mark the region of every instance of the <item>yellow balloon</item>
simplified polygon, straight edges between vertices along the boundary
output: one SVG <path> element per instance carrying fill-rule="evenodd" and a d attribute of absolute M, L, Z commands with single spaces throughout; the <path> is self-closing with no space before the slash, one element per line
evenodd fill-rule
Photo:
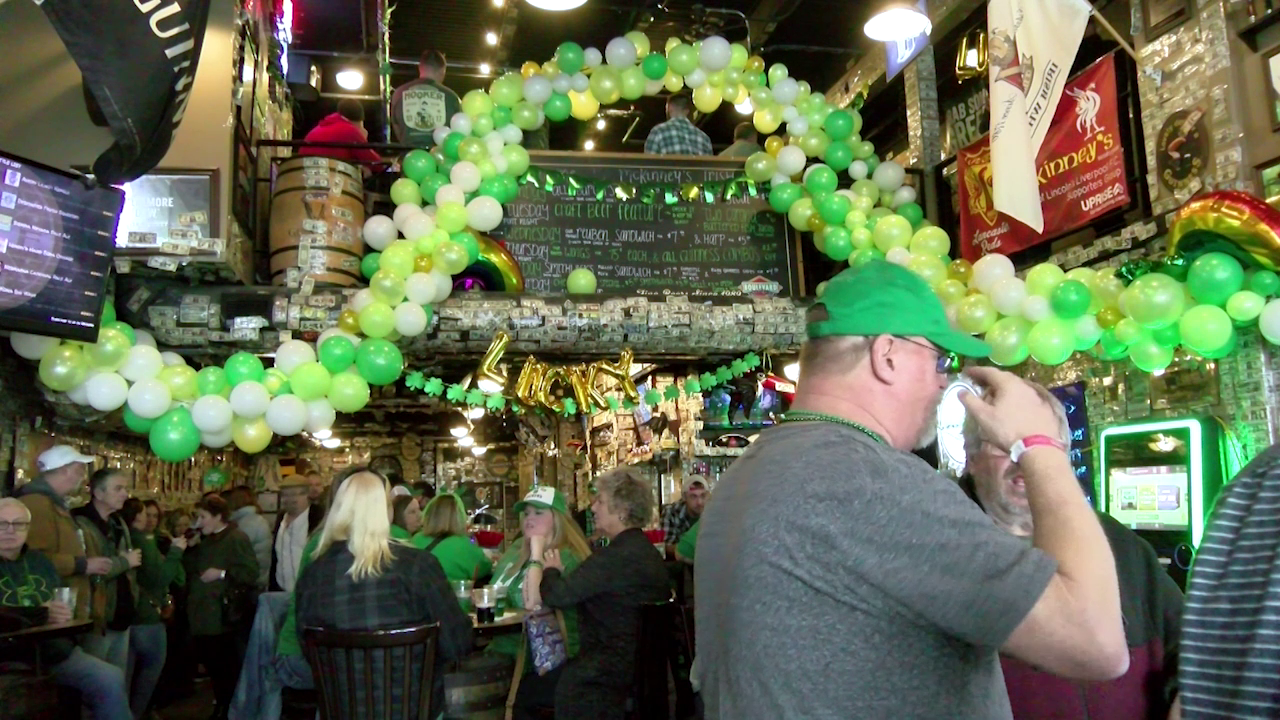
<path fill-rule="evenodd" d="M 522 76 L 527 79 L 528 78 L 539 72 L 540 68 L 539 64 L 533 61 L 526 61 L 521 67 L 520 71 Z"/>
<path fill-rule="evenodd" d="M 549 77 L 554 77 L 560 73 L 558 66 L 555 60 L 550 60 L 542 65 L 542 72 Z"/>
<path fill-rule="evenodd" d="M 668 91 L 673 93 L 678 92 L 684 88 L 684 82 L 682 77 L 669 70 L 668 70 L 664 80 L 664 86 Z M 678 39 L 675 40 L 678 44 Z"/>
<path fill-rule="evenodd" d="M 649 38 L 642 32 L 633 30 L 625 34 L 624 37 L 635 45 L 637 52 L 637 58 L 642 59 L 651 53 L 651 44 Z"/>
<path fill-rule="evenodd" d="M 758 110 L 753 114 L 753 124 L 757 131 L 763 134 L 769 134 L 778 130 L 782 122 L 782 115 L 775 105 L 770 107 Z M 777 139 L 780 143 L 782 139 L 774 137 L 769 139 Z"/>
<path fill-rule="evenodd" d="M 781 137 L 775 136 L 771 136 L 766 139 L 764 147 L 767 153 L 776 157 L 778 153 L 785 145 L 785 143 Z"/>
<path fill-rule="evenodd" d="M 270 443 L 274 436 L 263 415 L 252 420 L 238 417 L 234 417 L 232 421 L 232 437 L 235 444 L 240 450 L 250 454 L 254 454 L 263 451 Z"/>
<path fill-rule="evenodd" d="M 704 84 L 695 90 L 693 95 L 695 108 L 704 113 L 711 113 L 718 109 L 723 100 L 723 97 L 719 88 Z"/>
<path fill-rule="evenodd" d="M 569 96 L 571 103 L 571 115 L 576 119 L 584 121 L 592 118 L 596 115 L 600 108 L 600 103 L 589 90 L 585 93 L 581 93 L 571 90 Z"/>
<path fill-rule="evenodd" d="M 732 104 L 739 105 L 746 102 L 750 98 L 749 90 L 744 86 L 739 86 L 737 95 Z"/>
<path fill-rule="evenodd" d="M 682 43 L 682 39 L 678 36 L 672 36 L 667 39 L 664 48 L 664 52 L 669 53 L 672 48 Z"/>

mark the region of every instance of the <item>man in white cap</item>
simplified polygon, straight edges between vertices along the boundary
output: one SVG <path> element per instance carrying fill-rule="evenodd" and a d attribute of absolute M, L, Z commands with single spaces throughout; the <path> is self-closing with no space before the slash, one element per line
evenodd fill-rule
<path fill-rule="evenodd" d="M 710 494 L 708 483 L 702 475 L 691 474 L 685 477 L 682 486 L 682 493 L 680 499 L 664 508 L 661 518 L 661 525 L 664 535 L 663 541 L 666 546 L 667 557 L 675 557 L 676 546 L 680 539 L 700 518 Z"/>
<path fill-rule="evenodd" d="M 93 456 L 84 455 L 68 445 L 55 445 L 39 455 L 37 462 L 39 474 L 35 480 L 18 489 L 15 495 L 31 512 L 31 523 L 27 539 L 27 546 L 44 554 L 67 584 L 82 601 L 77 603 L 76 617 L 86 617 L 90 606 L 90 576 L 104 575 L 112 570 L 113 560 L 107 557 L 88 558 L 66 499 L 82 487 L 87 477 L 88 467 L 94 460 Z"/>

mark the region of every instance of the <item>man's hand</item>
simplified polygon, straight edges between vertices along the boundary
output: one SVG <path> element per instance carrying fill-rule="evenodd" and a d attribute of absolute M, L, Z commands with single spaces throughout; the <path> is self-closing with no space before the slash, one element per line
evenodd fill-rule
<path fill-rule="evenodd" d="M 563 572 L 563 566 L 561 558 L 561 554 L 559 550 L 553 549 L 545 552 L 543 556 L 543 560 L 544 568 L 551 569 L 553 568 Z"/>
<path fill-rule="evenodd" d="M 138 568 L 142 563 L 142 554 L 140 549 L 135 549 L 122 554 L 127 560 L 130 568 Z"/>
<path fill-rule="evenodd" d="M 1169 712 L 1167 720 L 1182 720 L 1182 714 L 1180 700 L 1180 695 L 1175 697 L 1175 698 Z"/>
<path fill-rule="evenodd" d="M 1058 440 L 1062 431 L 1058 417 L 1032 385 L 1012 373 L 988 367 L 973 367 L 965 370 L 965 374 L 986 390 L 982 397 L 968 392 L 960 394 L 960 400 L 978 425 L 983 438 L 997 446 L 1000 450 L 1007 451 L 1019 440 L 1034 435 L 1044 435 Z"/>
<path fill-rule="evenodd" d="M 217 581 L 222 579 L 224 571 L 218 568 L 209 568 L 202 573 L 200 577 L 203 582 L 207 583 Z"/>
<path fill-rule="evenodd" d="M 111 570 L 114 563 L 112 558 L 106 557 L 93 557 L 87 559 L 85 575 L 100 576 L 108 574 Z"/>
<path fill-rule="evenodd" d="M 62 624 L 68 622 L 72 617 L 72 610 L 65 604 L 55 600 L 51 600 L 43 605 L 48 609 L 48 622 L 51 624 Z"/>
<path fill-rule="evenodd" d="M 179 536 L 172 539 L 171 543 L 171 547 L 176 547 L 183 550 L 187 549 L 188 545 L 187 539 L 183 536 Z"/>

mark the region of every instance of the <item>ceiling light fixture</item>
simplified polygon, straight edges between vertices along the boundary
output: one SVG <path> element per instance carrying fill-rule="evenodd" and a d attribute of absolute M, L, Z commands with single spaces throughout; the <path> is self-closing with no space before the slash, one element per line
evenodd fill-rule
<path fill-rule="evenodd" d="M 916 7 L 902 2 L 893 2 L 883 7 L 880 11 L 864 24 L 863 31 L 868 38 L 882 42 L 904 41 L 923 35 L 928 35 L 932 29 L 931 21 L 926 14 Z"/>
<path fill-rule="evenodd" d="M 596 127 L 599 130 L 604 130 L 607 124 L 606 120 L 602 118 L 597 120 Z"/>
<path fill-rule="evenodd" d="M 482 377 L 477 380 L 476 383 L 477 388 L 486 393 L 491 393 L 500 392 L 503 388 L 503 384 L 491 379 Z"/>
<path fill-rule="evenodd" d="M 324 448 L 331 449 L 335 449 L 342 445 L 342 441 L 337 438 L 330 438 L 325 440 L 321 443 Z"/>
<path fill-rule="evenodd" d="M 753 113 L 754 109 L 751 102 L 748 100 L 734 106 L 737 112 L 744 115 L 749 115 Z"/>
<path fill-rule="evenodd" d="M 465 437 L 469 432 L 469 428 L 462 426 L 455 426 L 450 429 L 450 433 L 453 437 L 458 438 Z"/>
<path fill-rule="evenodd" d="M 798 361 L 794 361 L 784 366 L 782 375 L 792 382 L 798 382 L 800 375 L 800 367 Z"/>
<path fill-rule="evenodd" d="M 588 139 L 583 143 L 584 150 L 590 151 L 595 148 L 595 144 L 594 140 Z"/>
<path fill-rule="evenodd" d="M 525 0 L 528 4 L 536 8 L 551 11 L 564 11 L 577 8 L 585 4 L 588 0 Z"/>
<path fill-rule="evenodd" d="M 485 409 L 481 407 L 472 407 L 467 412 L 468 417 L 472 420 L 476 420 L 482 418 L 485 414 Z"/>
<path fill-rule="evenodd" d="M 363 87 L 365 80 L 364 75 L 360 70 L 354 69 L 346 69 L 337 73 L 336 80 L 339 86 L 345 90 L 354 91 L 358 90 Z"/>
<path fill-rule="evenodd" d="M 457 442 L 459 446 L 464 447 L 470 447 L 474 445 L 475 439 L 468 435 L 458 438 Z"/>
<path fill-rule="evenodd" d="M 332 435 L 332 431 L 328 429 L 325 429 L 312 433 L 312 437 L 318 440 L 324 440 L 329 439 Z"/>
<path fill-rule="evenodd" d="M 485 35 L 485 40 L 487 44 L 491 46 L 495 46 L 498 44 L 499 38 L 497 34 L 492 31 L 488 31 Z"/>
<path fill-rule="evenodd" d="M 489 75 L 492 69 L 490 64 L 486 62 L 479 64 L 479 72 L 483 75 Z"/>
<path fill-rule="evenodd" d="M 493 0 L 493 5 L 500 8 L 504 6 L 504 0 Z"/>
<path fill-rule="evenodd" d="M 471 449 L 472 454 L 476 456 L 483 456 L 487 451 L 487 446 L 473 446 Z"/>

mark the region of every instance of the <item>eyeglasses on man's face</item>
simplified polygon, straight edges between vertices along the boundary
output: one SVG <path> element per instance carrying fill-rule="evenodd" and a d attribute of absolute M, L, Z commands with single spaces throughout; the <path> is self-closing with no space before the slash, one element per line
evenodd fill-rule
<path fill-rule="evenodd" d="M 937 361 L 935 369 L 938 374 L 959 374 L 962 367 L 960 357 L 955 353 L 943 350 L 935 346 L 916 341 L 902 336 L 893 336 L 896 338 L 930 351 L 937 356 Z"/>
<path fill-rule="evenodd" d="M 28 530 L 31 524 L 30 521 L 0 521 L 0 532 L 24 532 Z"/>

